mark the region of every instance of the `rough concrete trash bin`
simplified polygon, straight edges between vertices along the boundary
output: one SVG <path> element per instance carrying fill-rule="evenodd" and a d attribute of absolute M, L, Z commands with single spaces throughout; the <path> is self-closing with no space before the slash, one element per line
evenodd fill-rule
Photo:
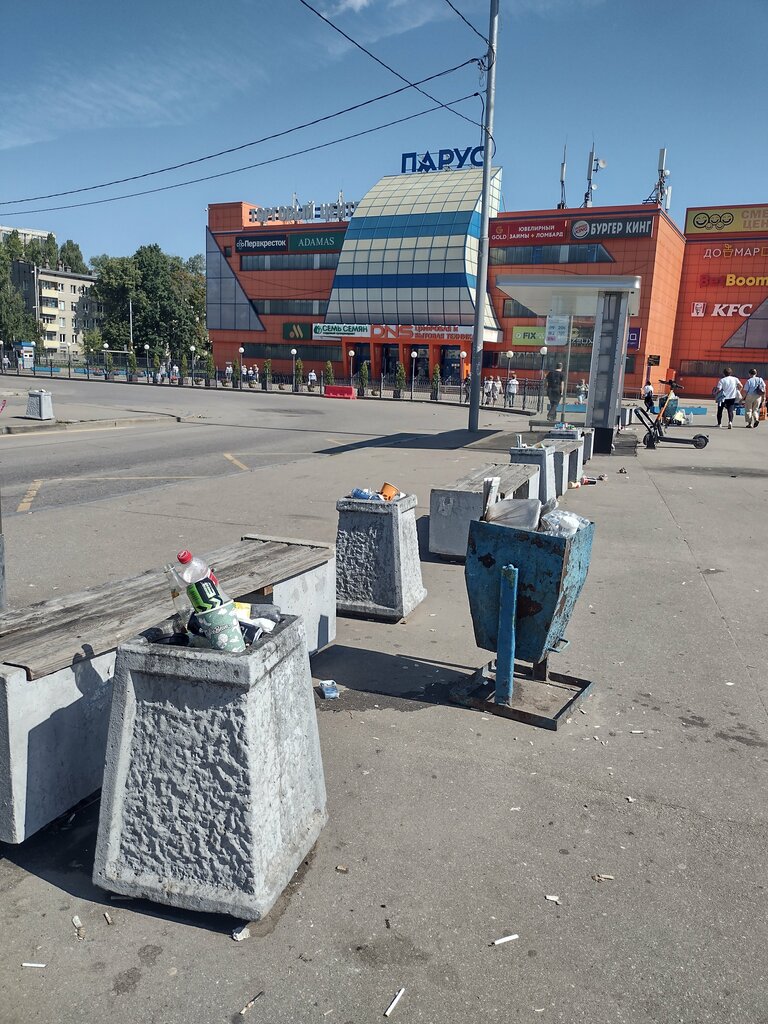
<path fill-rule="evenodd" d="M 349 498 L 337 500 L 339 516 L 336 549 L 336 585 L 337 613 L 395 622 L 408 615 L 427 596 L 422 581 L 415 513 L 418 500 L 417 495 L 406 495 L 388 502 Z"/>
<path fill-rule="evenodd" d="M 327 819 L 325 788 L 304 627 L 301 618 L 286 617 L 271 634 L 241 654 L 150 644 L 141 637 L 118 648 L 93 881 L 104 889 L 179 907 L 255 920 L 266 915 L 316 840 Z"/>
<path fill-rule="evenodd" d="M 26 417 L 41 420 L 54 420 L 54 416 L 52 406 L 52 397 L 51 393 L 44 390 L 30 390 L 28 394 Z"/>

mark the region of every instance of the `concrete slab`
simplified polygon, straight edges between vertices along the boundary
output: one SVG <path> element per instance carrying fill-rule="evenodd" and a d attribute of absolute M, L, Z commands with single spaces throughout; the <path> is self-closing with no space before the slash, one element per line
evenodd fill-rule
<path fill-rule="evenodd" d="M 537 465 L 540 471 L 538 496 L 543 504 L 558 496 L 556 490 L 556 480 L 554 460 L 554 449 L 538 447 L 513 447 L 509 449 L 510 455 L 510 462 L 520 464 Z"/>

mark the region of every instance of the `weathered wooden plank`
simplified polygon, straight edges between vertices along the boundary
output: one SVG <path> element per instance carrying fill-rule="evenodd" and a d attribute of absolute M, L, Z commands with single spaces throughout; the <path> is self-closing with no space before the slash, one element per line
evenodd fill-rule
<path fill-rule="evenodd" d="M 437 488 L 440 489 L 482 492 L 484 478 L 491 476 L 499 476 L 502 481 L 501 491 L 516 489 L 538 472 L 538 467 L 533 465 L 504 463 L 502 464 L 490 464 L 473 471 L 448 488 Z"/>
<path fill-rule="evenodd" d="M 76 659 L 112 650 L 121 642 L 169 617 L 172 607 L 165 574 L 160 570 L 151 570 L 125 580 L 111 582 L 74 594 L 61 596 L 20 611 L 0 616 L 0 662 L 24 668 L 29 679 L 35 679 L 69 665 Z M 324 564 L 332 555 L 325 546 L 298 545 L 254 539 L 220 548 L 204 557 L 215 569 L 228 593 L 238 598 Z"/>

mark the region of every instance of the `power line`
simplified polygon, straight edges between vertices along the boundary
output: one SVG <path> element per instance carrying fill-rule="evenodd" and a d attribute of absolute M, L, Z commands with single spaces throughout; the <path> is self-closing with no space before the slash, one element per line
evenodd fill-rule
<path fill-rule="evenodd" d="M 361 131 L 323 143 L 249 165 L 173 184 L 98 200 L 93 200 L 47 208 L 38 208 L 12 212 L 2 212 L 5 218 L 105 204 L 121 200 L 163 192 L 190 185 L 216 179 L 261 167 L 316 151 L 351 140 L 418 118 L 446 107 L 450 109 L 455 105 L 477 96 L 477 93 L 471 93 L 446 104 L 439 102 L 434 107 Z"/>
<path fill-rule="evenodd" d="M 446 3 L 463 22 L 482 40 L 489 46 L 490 44 L 488 38 L 481 33 L 454 5 L 450 0 L 445 0 Z"/>
<path fill-rule="evenodd" d="M 339 27 L 305 0 L 299 0 L 299 2 L 349 42 L 402 81 L 414 87 L 420 93 L 433 102 L 439 103 L 440 107 L 450 109 L 450 105 L 441 103 L 437 98 L 420 88 L 417 84 L 412 82 L 378 57 Z M 457 111 L 451 111 L 462 119 L 478 127 L 483 127 L 479 123 Z"/>
<path fill-rule="evenodd" d="M 34 202 L 92 191 L 146 178 L 200 163 L 233 153 L 286 136 L 294 132 L 308 128 L 404 92 L 411 88 L 416 88 L 421 84 L 448 75 L 469 65 L 477 63 L 476 59 L 468 59 L 460 64 L 429 76 L 414 83 L 410 83 L 401 87 L 323 116 L 256 140 L 196 158 L 150 171 L 102 183 L 55 193 L 4 201 L 0 201 L 0 206 L 17 205 L 26 202 Z"/>

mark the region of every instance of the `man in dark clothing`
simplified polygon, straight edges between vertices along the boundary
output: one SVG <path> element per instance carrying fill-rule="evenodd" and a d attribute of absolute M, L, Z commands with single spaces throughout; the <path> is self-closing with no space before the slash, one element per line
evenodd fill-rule
<path fill-rule="evenodd" d="M 545 381 L 549 405 L 549 409 L 547 415 L 548 420 L 555 422 L 557 415 L 557 409 L 563 395 L 564 377 L 562 367 L 562 363 L 558 363 L 554 370 L 550 370 L 546 375 Z"/>

